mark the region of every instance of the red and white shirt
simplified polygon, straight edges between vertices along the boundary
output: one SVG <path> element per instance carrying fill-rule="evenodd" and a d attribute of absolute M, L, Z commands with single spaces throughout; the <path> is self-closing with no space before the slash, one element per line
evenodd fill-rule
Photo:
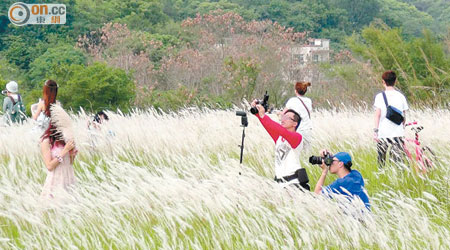
<path fill-rule="evenodd" d="M 272 120 L 266 115 L 262 118 L 257 114 L 258 119 L 259 119 L 263 126 L 275 142 L 275 172 L 276 178 L 280 178 L 293 175 L 298 169 L 302 168 L 300 164 L 300 155 L 301 147 L 299 146 L 302 140 L 302 135 L 297 132 L 291 132 L 277 123 Z M 299 183 L 297 178 L 289 182 L 289 184 L 294 183 Z"/>

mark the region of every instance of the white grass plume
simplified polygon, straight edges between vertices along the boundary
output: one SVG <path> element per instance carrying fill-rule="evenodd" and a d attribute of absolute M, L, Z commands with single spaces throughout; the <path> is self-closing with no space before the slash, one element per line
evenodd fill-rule
<path fill-rule="evenodd" d="M 50 108 L 51 114 L 51 119 L 52 125 L 53 123 L 56 128 L 57 132 L 58 132 L 62 135 L 63 139 L 67 142 L 67 141 L 74 140 L 73 123 L 70 117 L 64 109 L 59 105 L 52 104 Z"/>
<path fill-rule="evenodd" d="M 245 141 L 244 163 L 239 165 L 239 147 L 242 131 L 239 118 L 231 111 L 201 110 L 186 110 L 177 114 L 160 114 L 153 110 L 136 112 L 128 116 L 111 113 L 109 121 L 102 124 L 100 130 L 95 130 L 95 136 L 87 129 L 86 122 L 90 118 L 82 114 L 65 118 L 73 121 L 79 150 L 74 166 L 78 182 L 71 201 L 53 210 L 43 210 L 39 202 L 39 196 L 45 177 L 45 169 L 36 140 L 39 136 L 27 132 L 33 124 L 6 128 L 0 131 L 0 249 L 265 249 L 450 249 L 449 190 L 450 173 L 446 164 L 439 165 L 424 178 L 418 178 L 416 174 L 388 168 L 380 172 L 376 166 L 376 149 L 372 139 L 373 111 L 348 109 L 337 111 L 316 110 L 312 114 L 314 121 L 314 142 L 312 154 L 317 154 L 318 149 L 328 147 L 334 151 L 350 151 L 355 161 L 354 168 L 360 171 L 365 179 L 372 207 L 372 214 L 362 224 L 349 214 L 345 214 L 335 201 L 309 193 L 289 192 L 279 187 L 273 180 L 274 143 L 257 119 L 250 115 Z M 450 161 L 450 110 L 428 112 L 411 111 L 408 117 L 419 120 L 425 128 L 421 134 L 424 143 L 434 148 L 441 163 Z M 302 154 L 302 164 L 307 170 L 313 188 L 321 173 L 321 169 L 306 162 L 310 154 Z M 329 184 L 335 177 L 330 174 L 325 183 Z"/>

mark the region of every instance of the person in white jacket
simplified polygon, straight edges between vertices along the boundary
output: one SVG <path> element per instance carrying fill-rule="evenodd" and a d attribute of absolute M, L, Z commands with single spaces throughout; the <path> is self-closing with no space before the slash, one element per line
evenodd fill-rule
<path fill-rule="evenodd" d="M 299 81 L 301 82 L 296 82 L 295 87 L 295 97 L 290 98 L 286 103 L 285 107 L 282 114 L 285 114 L 287 110 L 291 109 L 295 111 L 300 115 L 301 121 L 299 126 L 296 131 L 300 133 L 304 137 L 300 146 L 302 149 L 307 150 L 310 148 L 312 140 L 312 129 L 313 127 L 311 118 L 312 106 L 312 102 L 310 98 L 304 96 L 307 91 L 308 87 L 311 86 L 311 82 L 307 82 Z"/>

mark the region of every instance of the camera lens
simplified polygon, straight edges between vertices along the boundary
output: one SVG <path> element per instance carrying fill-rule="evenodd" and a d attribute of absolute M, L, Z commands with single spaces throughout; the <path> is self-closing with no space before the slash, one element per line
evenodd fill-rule
<path fill-rule="evenodd" d="M 314 165 L 321 165 L 322 163 L 322 157 L 318 156 L 312 156 L 309 158 L 309 162 Z"/>
<path fill-rule="evenodd" d="M 251 113 L 253 114 L 257 114 L 258 113 L 258 109 L 256 107 L 252 107 L 250 110 Z"/>

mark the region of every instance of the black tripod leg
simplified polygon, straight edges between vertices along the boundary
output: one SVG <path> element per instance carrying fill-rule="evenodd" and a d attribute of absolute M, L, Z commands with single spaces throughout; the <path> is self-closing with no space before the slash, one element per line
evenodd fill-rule
<path fill-rule="evenodd" d="M 244 143 L 245 133 L 245 127 L 243 127 L 242 140 L 240 147 L 241 148 L 240 157 L 240 164 L 242 164 L 243 158 Z"/>

